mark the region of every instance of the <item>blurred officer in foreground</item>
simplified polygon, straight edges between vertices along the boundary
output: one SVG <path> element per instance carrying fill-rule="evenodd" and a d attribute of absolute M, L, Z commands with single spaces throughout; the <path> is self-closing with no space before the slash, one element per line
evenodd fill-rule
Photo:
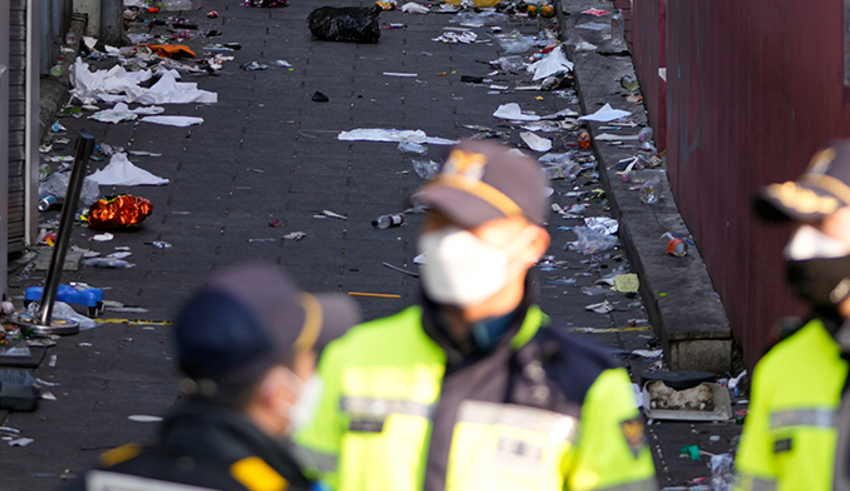
<path fill-rule="evenodd" d="M 152 449 L 129 445 L 114 449 L 101 456 L 99 469 L 89 471 L 69 488 L 93 491 L 120 490 L 124 491 L 153 490 L 171 491 L 207 489 L 234 491 L 273 491 L 313 489 L 314 484 L 305 477 L 286 447 L 286 437 L 311 417 L 321 392 L 321 380 L 314 375 L 317 354 L 327 342 L 340 335 L 359 320 L 358 309 L 349 298 L 336 295 L 312 295 L 299 291 L 289 277 L 275 265 L 239 266 L 216 277 L 189 300 L 179 315 L 175 330 L 178 359 L 184 376 L 180 386 L 189 396 L 189 402 L 163 422 L 158 441 Z"/>
<path fill-rule="evenodd" d="M 314 421 L 294 437 L 304 466 L 339 491 L 587 490 L 626 489 L 638 491 L 656 489 L 653 465 L 627 372 L 597 349 L 549 325 L 549 319 L 537 305 L 537 294 L 527 273 L 549 247 L 550 237 L 542 226 L 548 209 L 542 172 L 535 162 L 497 145 L 468 142 L 454 148 L 437 177 L 422 189 L 416 200 L 432 206 L 418 242 L 427 262 L 421 269 L 424 291 L 421 303 L 392 316 L 359 325 L 326 348 L 318 367 L 326 387 Z"/>
<path fill-rule="evenodd" d="M 756 201 L 756 210 L 764 220 L 791 220 L 796 225 L 784 252 L 788 280 L 799 296 L 812 307 L 811 314 L 801 327 L 773 347 L 757 364 L 752 380 L 752 398 L 736 462 L 739 479 L 736 489 L 757 491 L 772 490 L 789 491 L 793 490 L 824 491 L 832 489 L 836 441 L 835 416 L 848 375 L 848 363 L 844 355 L 850 351 L 850 331 L 846 322 L 850 312 L 850 177 L 850 140 L 833 141 L 814 155 L 808 169 L 798 180 L 768 186 L 762 190 Z"/>

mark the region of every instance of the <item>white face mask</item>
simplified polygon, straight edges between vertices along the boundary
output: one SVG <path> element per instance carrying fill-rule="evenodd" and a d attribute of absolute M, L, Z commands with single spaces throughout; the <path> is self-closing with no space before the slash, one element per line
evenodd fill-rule
<path fill-rule="evenodd" d="M 522 268 L 511 274 L 509 264 L 536 236 L 536 229 L 529 227 L 503 249 L 483 241 L 470 232 L 455 226 L 450 226 L 437 231 L 424 234 L 420 237 L 418 245 L 420 252 L 426 257 L 426 263 L 421 266 L 423 286 L 428 296 L 437 303 L 448 305 L 467 306 L 478 304 L 499 292 L 522 272 Z"/>
<path fill-rule="evenodd" d="M 297 394 L 295 403 L 289 406 L 287 411 L 282 416 L 289 420 L 289 424 L 286 431 L 287 434 L 291 434 L 309 425 L 317 410 L 324 388 L 322 377 L 315 373 L 308 381 L 304 382 L 293 373 L 289 373 L 291 374 L 290 380 L 294 382 L 297 387 L 292 388 Z"/>
<path fill-rule="evenodd" d="M 793 235 L 784 250 L 784 256 L 786 260 L 798 261 L 812 259 L 827 259 L 847 256 L 850 251 L 850 244 L 826 234 L 811 225 L 801 225 Z"/>

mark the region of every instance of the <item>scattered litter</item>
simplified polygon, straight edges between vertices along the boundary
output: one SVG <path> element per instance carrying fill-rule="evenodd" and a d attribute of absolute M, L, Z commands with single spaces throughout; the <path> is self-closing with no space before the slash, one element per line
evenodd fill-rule
<path fill-rule="evenodd" d="M 34 439 L 30 438 L 20 438 L 8 441 L 8 445 L 15 447 L 24 447 L 28 445 L 33 442 L 34 442 Z"/>
<path fill-rule="evenodd" d="M 313 36 L 319 39 L 329 41 L 363 43 L 377 43 L 380 37 L 379 15 L 382 10 L 378 5 L 370 8 L 346 7 L 339 8 L 326 6 L 311 11 L 307 19 L 309 28 Z"/>
<path fill-rule="evenodd" d="M 504 52 L 508 54 L 516 55 L 524 53 L 534 47 L 534 42 L 519 31 L 515 29 L 509 33 L 495 35 L 494 37 L 498 42 Z"/>
<path fill-rule="evenodd" d="M 93 240 L 97 242 L 107 242 L 113 240 L 114 236 L 113 234 L 106 232 L 107 233 L 98 234 L 91 237 L 91 240 Z"/>
<path fill-rule="evenodd" d="M 106 258 L 115 259 L 124 259 L 131 256 L 133 252 L 120 251 L 118 252 L 111 253 L 106 256 Z"/>
<path fill-rule="evenodd" d="M 631 352 L 634 355 L 647 359 L 655 359 L 660 358 L 663 354 L 663 350 L 659 349 L 652 350 L 644 349 L 636 349 Z"/>
<path fill-rule="evenodd" d="M 588 23 L 574 26 L 579 29 L 585 29 L 595 31 L 599 31 L 607 29 L 610 29 L 611 25 L 607 24 L 595 22 Z"/>
<path fill-rule="evenodd" d="M 730 452 L 711 456 L 710 461 L 711 476 L 710 485 L 712 491 L 731 491 L 736 481 L 736 474 L 734 470 L 734 457 Z"/>
<path fill-rule="evenodd" d="M 613 109 L 610 104 L 606 104 L 593 114 L 586 115 L 578 118 L 580 121 L 609 122 L 629 116 L 632 114 L 628 111 Z"/>
<path fill-rule="evenodd" d="M 58 358 L 56 354 L 52 354 L 54 355 L 51 355 L 48 362 L 48 366 L 52 368 L 55 367 L 56 367 Z"/>
<path fill-rule="evenodd" d="M 172 248 L 172 244 L 164 241 L 154 241 L 150 243 L 156 248 L 161 249 L 168 249 Z"/>
<path fill-rule="evenodd" d="M 145 116 L 139 121 L 150 123 L 178 127 L 186 127 L 198 124 L 203 124 L 204 119 L 200 117 L 181 116 L 173 115 L 163 115 L 159 116 Z"/>
<path fill-rule="evenodd" d="M 62 125 L 57 121 L 51 126 L 51 130 L 55 133 L 66 132 L 67 128 Z"/>
<path fill-rule="evenodd" d="M 323 92 L 316 91 L 313 95 L 311 99 L 314 102 L 319 102 L 324 103 L 329 102 L 329 97 L 322 93 Z"/>
<path fill-rule="evenodd" d="M 128 158 L 125 153 L 117 153 L 112 156 L 109 163 L 104 169 L 96 171 L 90 177 L 93 181 L 102 186 L 127 186 L 150 185 L 164 185 L 169 183 L 168 179 L 162 178 L 134 165 Z"/>
<path fill-rule="evenodd" d="M 420 159 L 412 159 L 411 162 L 416 173 L 420 178 L 428 180 L 436 176 L 440 168 L 440 163 L 432 160 Z"/>
<path fill-rule="evenodd" d="M 290 68 L 294 65 L 292 65 L 288 62 L 286 60 L 278 59 L 280 60 L 275 60 L 274 62 L 277 66 L 285 68 Z"/>
<path fill-rule="evenodd" d="M 424 254 L 418 254 L 418 255 L 414 257 L 413 262 L 414 264 L 421 265 L 426 264 L 427 260 Z"/>
<path fill-rule="evenodd" d="M 625 141 L 638 140 L 640 135 L 616 135 L 608 133 L 604 133 L 595 137 L 595 141 Z"/>
<path fill-rule="evenodd" d="M 409 2 L 405 4 L 399 9 L 404 13 L 417 14 L 427 14 L 431 11 L 428 7 L 414 2 Z"/>
<path fill-rule="evenodd" d="M 433 41 L 448 44 L 473 44 L 477 39 L 477 34 L 472 31 L 466 31 L 458 32 L 448 31 L 443 33 L 439 36 L 431 40 Z"/>
<path fill-rule="evenodd" d="M 128 417 L 128 419 L 135 422 L 141 422 L 145 423 L 150 422 L 159 422 L 164 419 L 161 417 L 149 415 L 132 415 Z"/>
<path fill-rule="evenodd" d="M 269 66 L 265 64 L 261 64 L 256 61 L 252 61 L 243 64 L 238 67 L 246 71 L 258 71 L 265 70 L 269 68 Z"/>
<path fill-rule="evenodd" d="M 110 269 L 127 269 L 135 267 L 135 264 L 122 259 L 102 258 L 91 258 L 83 261 L 83 265 L 94 267 Z"/>
<path fill-rule="evenodd" d="M 322 210 L 322 214 L 318 215 L 314 215 L 314 218 L 333 218 L 345 220 L 348 220 L 348 217 L 334 212 L 329 210 Z"/>
<path fill-rule="evenodd" d="M 578 240 L 571 242 L 567 242 L 566 246 L 571 250 L 579 251 L 586 255 L 590 255 L 596 253 L 605 251 L 614 247 L 617 243 L 617 237 L 593 231 L 587 227 L 576 227 L 572 230 L 576 233 Z"/>
<path fill-rule="evenodd" d="M 398 151 L 405 153 L 413 153 L 423 155 L 427 152 L 427 148 L 423 145 L 410 141 L 405 140 L 400 142 L 398 146 Z"/>
<path fill-rule="evenodd" d="M 404 78 L 414 78 L 418 77 L 418 73 L 412 73 L 392 72 L 383 72 L 383 76 L 391 77 Z"/>
<path fill-rule="evenodd" d="M 527 71 L 534 74 L 532 79 L 535 81 L 556 75 L 560 75 L 573 70 L 573 63 L 567 59 L 563 49 L 559 48 L 555 48 L 543 58 L 527 67 Z"/>
<path fill-rule="evenodd" d="M 276 239 L 272 238 L 252 238 L 247 240 L 248 243 L 265 243 L 276 242 Z"/>
<path fill-rule="evenodd" d="M 142 70 L 135 72 L 128 72 L 119 64 L 109 70 L 90 71 L 89 66 L 78 57 L 71 69 L 71 96 L 86 104 L 99 100 L 114 103 L 118 102 L 148 104 L 217 103 L 217 93 L 197 89 L 197 83 L 177 83 L 176 71 L 164 70 L 159 80 L 148 89 L 139 85 L 149 80 L 154 76 L 150 70 Z"/>
<path fill-rule="evenodd" d="M 509 104 L 500 105 L 494 113 L 493 117 L 513 121 L 540 121 L 540 116 L 533 114 L 527 114 L 523 113 L 518 103 L 507 103 Z"/>
<path fill-rule="evenodd" d="M 120 122 L 137 119 L 140 114 L 160 114 L 166 110 L 161 106 L 141 107 L 131 110 L 126 103 L 119 102 L 112 108 L 99 111 L 89 116 L 89 119 L 93 119 L 102 122 L 116 124 Z"/>
<path fill-rule="evenodd" d="M 397 142 L 408 141 L 421 144 L 426 143 L 440 145 L 453 145 L 459 143 L 455 140 L 451 140 L 437 137 L 430 137 L 422 130 L 373 129 L 367 129 L 362 128 L 341 132 L 338 136 L 338 140 L 347 141 Z"/>
<path fill-rule="evenodd" d="M 297 231 L 284 235 L 282 238 L 285 240 L 299 241 L 305 238 L 307 235 L 305 232 L 301 231 Z"/>
<path fill-rule="evenodd" d="M 419 274 L 402 268 L 398 267 L 386 262 L 383 262 L 383 266 L 385 267 L 401 273 L 409 275 L 415 277 L 419 277 Z"/>
<path fill-rule="evenodd" d="M 594 8 L 590 8 L 590 9 L 580 12 L 583 14 L 587 14 L 599 17 L 605 15 L 610 14 L 610 11 L 601 10 Z"/>
<path fill-rule="evenodd" d="M 156 153 L 147 151 L 137 150 L 129 150 L 129 155 L 137 156 L 154 157 L 160 157 L 163 155 L 160 153 Z"/>
<path fill-rule="evenodd" d="M 641 186 L 639 190 L 639 199 L 645 204 L 651 205 L 657 203 L 661 197 L 661 182 L 657 179 L 650 179 Z"/>
<path fill-rule="evenodd" d="M 584 219 L 584 221 L 587 227 L 595 232 L 607 235 L 612 235 L 618 233 L 619 224 L 617 220 L 612 218 L 597 216 L 595 217 L 588 217 Z"/>
<path fill-rule="evenodd" d="M 607 299 L 602 302 L 585 306 L 585 309 L 591 311 L 602 314 L 606 314 L 614 310 L 613 306 Z"/>
<path fill-rule="evenodd" d="M 552 141 L 547 138 L 540 137 L 533 133 L 526 131 L 519 134 L 524 143 L 532 150 L 539 152 L 547 152 L 552 149 Z"/>
<path fill-rule="evenodd" d="M 614 285 L 613 290 L 626 293 L 639 291 L 639 279 L 637 274 L 631 273 L 621 274 L 614 277 Z"/>
<path fill-rule="evenodd" d="M 400 299 L 402 295 L 392 294 L 373 293 L 357 292 L 348 292 L 348 295 L 352 296 L 363 297 L 379 298 L 396 299 Z"/>
<path fill-rule="evenodd" d="M 668 386 L 662 381 L 650 381 L 643 386 L 644 402 L 647 418 L 669 420 L 712 421 L 726 421 L 733 417 L 728 389 L 715 383 L 702 382 L 698 385 L 682 390 L 676 390 Z"/>

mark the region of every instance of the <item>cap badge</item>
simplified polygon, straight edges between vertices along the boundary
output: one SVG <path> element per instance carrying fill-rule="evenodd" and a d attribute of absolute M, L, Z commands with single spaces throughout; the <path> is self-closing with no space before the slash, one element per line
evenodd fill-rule
<path fill-rule="evenodd" d="M 782 184 L 774 184 L 769 186 L 767 190 L 768 194 L 777 199 L 785 206 L 804 214 L 830 214 L 839 208 L 839 203 L 837 199 L 827 196 L 822 196 L 809 189 L 799 186 L 794 181 L 790 181 Z"/>
<path fill-rule="evenodd" d="M 447 174 L 453 174 L 480 181 L 483 175 L 487 160 L 485 155 L 461 150 L 454 150 L 449 156 L 445 164 L 443 172 Z"/>

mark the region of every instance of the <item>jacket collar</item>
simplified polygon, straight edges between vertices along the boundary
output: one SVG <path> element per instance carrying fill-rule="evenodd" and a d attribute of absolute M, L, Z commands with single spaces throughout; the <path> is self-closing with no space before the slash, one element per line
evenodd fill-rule
<path fill-rule="evenodd" d="M 309 487 L 309 480 L 301 474 L 299 465 L 287 449 L 284 441 L 273 438 L 266 434 L 246 418 L 238 413 L 198 401 L 190 401 L 163 422 L 160 438 L 164 446 L 184 451 L 190 454 L 231 463 L 253 456 L 259 457 L 291 483 L 297 487 Z"/>
<path fill-rule="evenodd" d="M 424 291 L 421 292 L 421 302 L 423 310 L 422 323 L 425 333 L 435 341 L 446 353 L 448 365 L 455 365 L 464 364 L 487 356 L 503 348 L 518 349 L 528 342 L 534 336 L 541 325 L 548 322 L 548 318 L 540 310 L 536 303 L 536 288 L 529 272 L 525 281 L 525 293 L 518 307 L 512 314 L 507 314 L 513 316 L 508 327 L 489 350 L 483 351 L 478 349 L 471 335 L 467 340 L 459 343 L 453 340 L 448 334 L 446 324 L 445 315 L 440 305 L 428 298 Z"/>

